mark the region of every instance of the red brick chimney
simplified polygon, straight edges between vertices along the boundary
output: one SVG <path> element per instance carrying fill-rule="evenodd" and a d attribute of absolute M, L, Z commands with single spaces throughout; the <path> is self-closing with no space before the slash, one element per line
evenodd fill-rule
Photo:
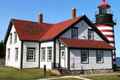
<path fill-rule="evenodd" d="M 73 19 L 77 17 L 76 10 L 76 8 L 72 8 L 72 17 Z"/>
<path fill-rule="evenodd" d="M 38 21 L 39 23 L 43 23 L 43 14 L 41 12 L 38 16 Z"/>

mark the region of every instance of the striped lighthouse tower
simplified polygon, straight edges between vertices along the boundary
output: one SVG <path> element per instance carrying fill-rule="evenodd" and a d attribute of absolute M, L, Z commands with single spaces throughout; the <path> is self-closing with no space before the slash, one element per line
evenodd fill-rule
<path fill-rule="evenodd" d="M 106 0 L 102 0 L 102 1 L 98 7 L 99 11 L 96 15 L 96 23 L 95 23 L 97 27 L 106 38 L 108 41 L 107 42 L 112 46 L 115 48 L 114 32 L 114 28 L 115 22 L 113 20 L 113 15 L 110 11 L 111 6 L 108 4 Z M 115 64 L 116 54 L 115 53 L 115 49 L 113 52 L 113 64 Z"/>

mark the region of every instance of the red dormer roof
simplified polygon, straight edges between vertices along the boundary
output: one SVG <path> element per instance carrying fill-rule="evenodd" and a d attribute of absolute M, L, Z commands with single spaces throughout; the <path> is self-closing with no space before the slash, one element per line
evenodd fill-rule
<path fill-rule="evenodd" d="M 39 39 L 43 41 L 44 40 L 50 40 L 54 38 L 62 32 L 71 26 L 79 20 L 80 20 L 81 17 L 78 17 L 74 19 L 70 19 L 59 23 L 53 25 L 53 27 L 48 30 L 44 35 L 44 36 L 40 38 L 42 39 Z"/>
<path fill-rule="evenodd" d="M 113 47 L 109 45 L 109 44 L 104 41 L 88 40 L 80 39 L 82 40 L 74 39 L 60 38 L 60 41 L 64 43 L 67 47 L 74 48 L 83 48 L 96 49 L 113 49 Z"/>

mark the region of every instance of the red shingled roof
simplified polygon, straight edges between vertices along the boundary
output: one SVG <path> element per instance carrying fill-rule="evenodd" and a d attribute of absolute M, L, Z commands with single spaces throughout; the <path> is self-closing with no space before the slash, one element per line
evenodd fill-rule
<path fill-rule="evenodd" d="M 51 40 L 54 38 L 63 31 L 67 28 L 69 27 L 81 18 L 79 17 L 75 18 L 77 19 L 71 19 L 58 23 L 54 24 L 42 23 L 34 22 L 30 21 L 20 20 L 15 19 L 11 20 L 11 25 L 9 27 L 8 31 L 7 36 L 10 34 L 8 34 L 10 31 L 13 24 L 15 28 L 17 33 L 18 33 L 18 35 L 20 39 L 21 40 L 36 41 Z"/>
<path fill-rule="evenodd" d="M 86 40 L 80 39 L 82 40 L 74 39 L 60 38 L 61 43 L 62 42 L 67 46 L 73 48 L 86 48 L 99 49 L 113 49 L 113 47 L 109 45 L 109 44 L 104 41 L 100 41 L 90 40 Z"/>
<path fill-rule="evenodd" d="M 70 19 L 59 23 L 53 25 L 53 27 L 48 30 L 48 33 L 47 31 L 41 39 L 42 40 L 46 40 L 50 39 L 50 40 L 54 38 L 58 35 L 65 30 L 70 27 L 79 20 L 80 20 L 81 17 L 78 17 L 74 19 Z"/>
<path fill-rule="evenodd" d="M 77 23 L 81 20 L 85 20 L 88 24 L 89 25 L 93 28 L 94 28 L 97 33 L 101 36 L 102 39 L 103 37 L 103 40 L 107 41 L 106 37 L 90 22 L 88 18 L 84 15 L 84 16 L 73 18 L 75 19 L 69 19 L 65 21 L 58 23 L 54 24 L 44 23 L 35 22 L 23 20 L 20 20 L 12 19 L 9 25 L 5 39 L 5 44 L 8 38 L 8 36 L 12 27 L 13 24 L 15 28 L 17 33 L 18 33 L 19 38 L 20 40 L 35 41 L 40 41 L 51 40 L 55 39 L 55 38 L 63 33 L 71 27 Z"/>
<path fill-rule="evenodd" d="M 43 24 L 40 23 L 28 21 L 20 20 L 13 20 L 13 24 L 17 32 L 20 39 L 21 40 L 36 40 L 34 41 L 39 40 L 40 40 L 40 39 L 44 34 L 46 32 L 53 26 L 53 24 L 41 23 Z"/>

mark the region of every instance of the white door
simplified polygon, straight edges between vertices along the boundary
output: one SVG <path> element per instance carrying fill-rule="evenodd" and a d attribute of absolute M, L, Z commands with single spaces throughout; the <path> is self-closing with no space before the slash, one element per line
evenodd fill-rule
<path fill-rule="evenodd" d="M 65 60 L 66 62 L 65 57 L 65 50 L 61 50 L 61 67 L 64 68 L 65 68 Z"/>

